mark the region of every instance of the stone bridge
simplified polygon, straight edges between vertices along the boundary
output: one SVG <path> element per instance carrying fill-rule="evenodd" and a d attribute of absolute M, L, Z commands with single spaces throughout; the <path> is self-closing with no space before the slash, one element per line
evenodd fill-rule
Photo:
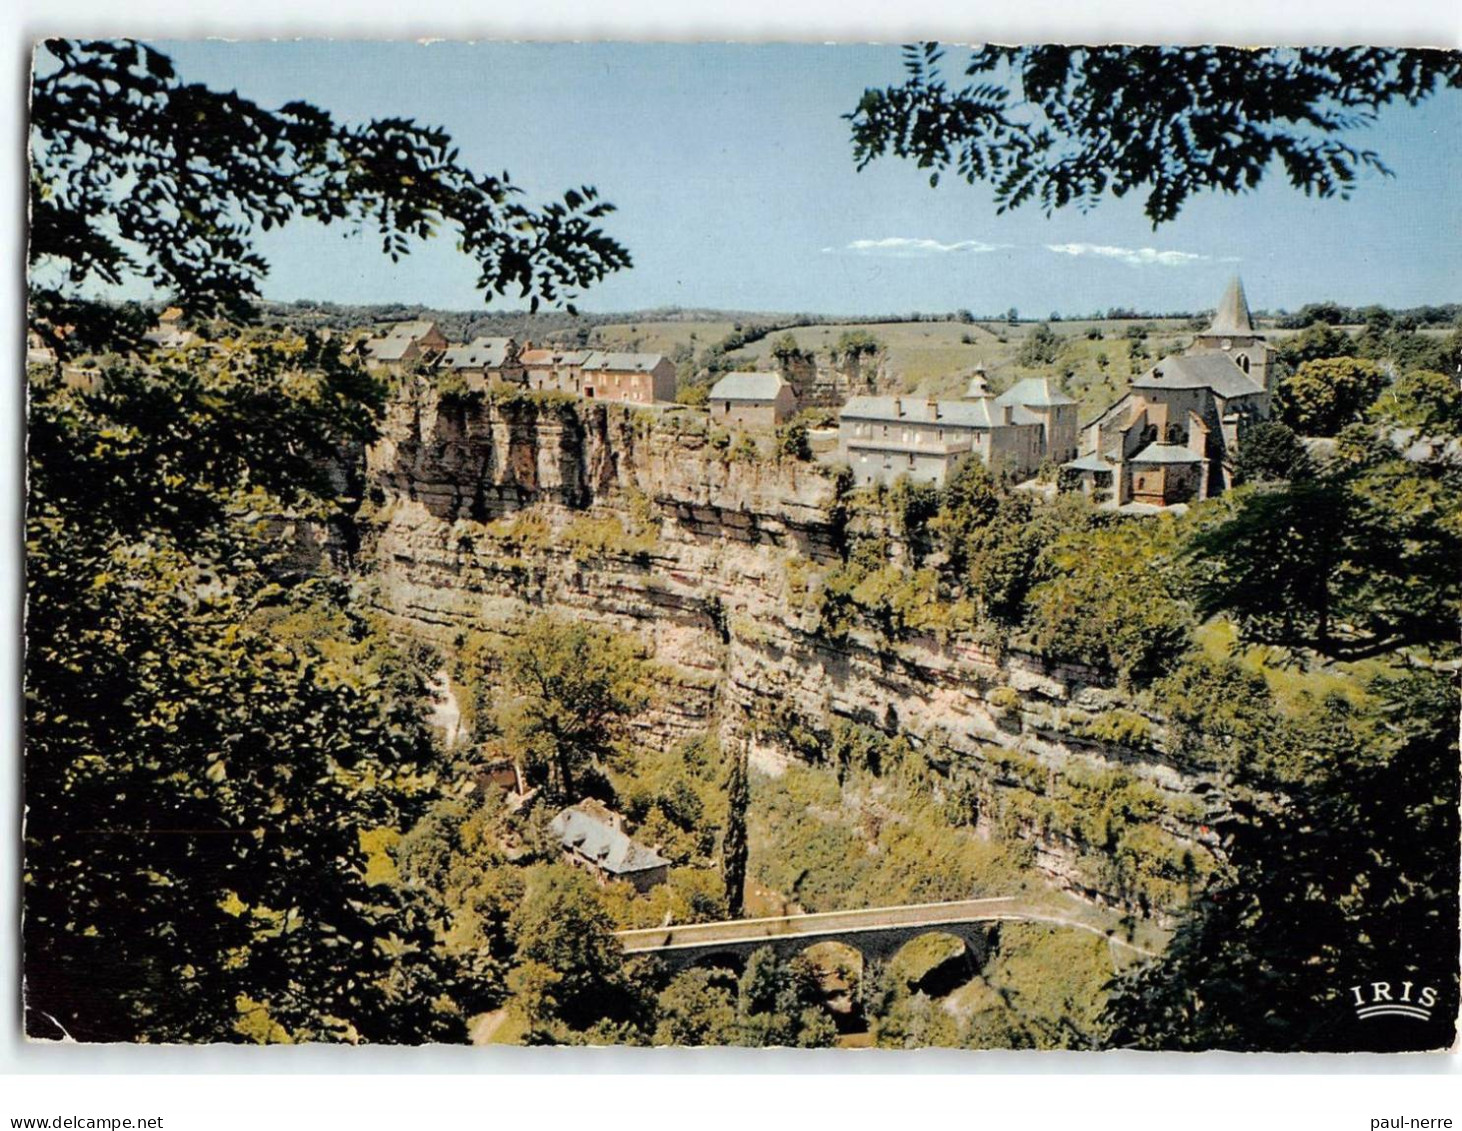
<path fill-rule="evenodd" d="M 654 955 L 675 970 L 724 957 L 740 963 L 755 950 L 768 946 L 781 957 L 788 957 L 821 942 L 837 942 L 859 951 L 864 960 L 886 960 L 915 937 L 932 933 L 944 933 L 964 941 L 976 966 L 983 965 L 990 952 L 995 926 L 1002 921 L 1042 922 L 1103 935 L 1113 944 L 1146 956 L 1152 954 L 1093 926 L 1033 907 L 1028 900 L 1017 897 L 994 897 L 968 900 L 635 929 L 616 932 L 626 956 Z"/>

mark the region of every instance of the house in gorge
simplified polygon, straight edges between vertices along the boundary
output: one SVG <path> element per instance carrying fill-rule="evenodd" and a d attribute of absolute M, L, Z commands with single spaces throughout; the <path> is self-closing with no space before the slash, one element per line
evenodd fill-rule
<path fill-rule="evenodd" d="M 1269 416 L 1274 352 L 1255 329 L 1240 279 L 1233 279 L 1211 323 L 1182 355 L 1166 356 L 1133 381 L 1125 395 L 1082 429 L 1080 456 L 1063 464 L 1063 480 L 1109 506 L 1139 510 L 1165 507 L 1219 495 L 1232 485 L 1232 461 L 1250 425 Z"/>
<path fill-rule="evenodd" d="M 623 831 L 621 818 L 596 801 L 586 800 L 559 812 L 549 824 L 549 830 L 559 841 L 564 859 L 571 864 L 589 871 L 601 884 L 619 881 L 630 883 L 640 893 L 665 882 L 668 876 L 669 862 L 654 849 L 638 844 Z"/>

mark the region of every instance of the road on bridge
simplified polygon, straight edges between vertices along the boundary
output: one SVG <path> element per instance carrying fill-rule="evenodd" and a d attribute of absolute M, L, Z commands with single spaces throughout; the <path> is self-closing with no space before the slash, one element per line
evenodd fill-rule
<path fill-rule="evenodd" d="M 1097 927 L 1036 908 L 1020 897 L 993 897 L 967 900 L 657 927 L 619 931 L 618 936 L 626 955 L 709 948 L 724 944 L 804 938 L 810 941 L 902 928 L 922 928 L 933 930 L 943 926 L 980 922 L 1015 921 L 1041 922 L 1078 929 L 1107 937 L 1110 942 L 1151 958 L 1154 953 L 1113 936 Z"/>

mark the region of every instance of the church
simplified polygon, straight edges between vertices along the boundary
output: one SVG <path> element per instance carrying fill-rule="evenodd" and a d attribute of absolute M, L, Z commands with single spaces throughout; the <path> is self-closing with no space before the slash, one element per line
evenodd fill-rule
<path fill-rule="evenodd" d="M 1183 354 L 1166 356 L 1132 381 L 1126 394 L 1082 429 L 1079 457 L 1062 465 L 1065 482 L 1109 506 L 1141 512 L 1213 497 L 1232 486 L 1232 461 L 1250 426 L 1269 417 L 1275 352 L 1255 329 L 1240 279 L 1233 278 L 1211 323 Z"/>

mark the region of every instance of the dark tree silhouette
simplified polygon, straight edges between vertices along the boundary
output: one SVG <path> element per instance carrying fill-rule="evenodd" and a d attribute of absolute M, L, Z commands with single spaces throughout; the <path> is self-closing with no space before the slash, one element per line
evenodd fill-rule
<path fill-rule="evenodd" d="M 38 52 L 31 104 L 30 245 L 32 321 L 35 328 L 74 326 L 65 336 L 89 349 L 128 340 L 129 326 L 106 307 L 77 298 L 80 287 L 142 279 L 167 292 L 191 315 L 249 319 L 268 265 L 252 246 L 254 234 L 298 217 L 375 229 L 392 260 L 409 253 L 411 242 L 449 228 L 480 269 L 476 285 L 487 295 L 516 290 L 536 308 L 540 301 L 571 303 L 577 292 L 630 263 L 628 252 L 595 225 L 613 208 L 591 186 L 574 189 L 538 209 L 525 204 L 506 174 L 478 174 L 463 165 L 447 132 L 397 117 L 348 126 L 303 101 L 268 110 L 238 95 L 182 82 L 166 54 L 133 41 L 50 41 Z"/>
<path fill-rule="evenodd" d="M 1194 193 L 1216 189 L 1234 193 L 1256 188 L 1276 160 L 1292 186 L 1319 197 L 1349 196 L 1363 168 L 1390 173 L 1376 152 L 1351 146 L 1339 136 L 1371 123 L 1382 106 L 1396 102 L 1418 103 L 1442 87 L 1462 88 L 1462 54 L 1453 51 L 1368 48 L 1243 49 L 1231 47 L 1067 46 L 982 47 L 972 52 L 964 73 L 972 82 L 952 87 L 939 67 L 944 53 L 936 42 L 905 46 L 905 82 L 867 90 L 849 119 L 858 168 L 885 154 L 912 160 L 936 183 L 949 170 L 968 182 L 991 181 L 1000 212 L 1037 200 L 1047 212 L 1073 204 L 1087 210 L 1103 196 L 1146 192 L 1145 212 L 1155 225 L 1172 220 Z"/>

